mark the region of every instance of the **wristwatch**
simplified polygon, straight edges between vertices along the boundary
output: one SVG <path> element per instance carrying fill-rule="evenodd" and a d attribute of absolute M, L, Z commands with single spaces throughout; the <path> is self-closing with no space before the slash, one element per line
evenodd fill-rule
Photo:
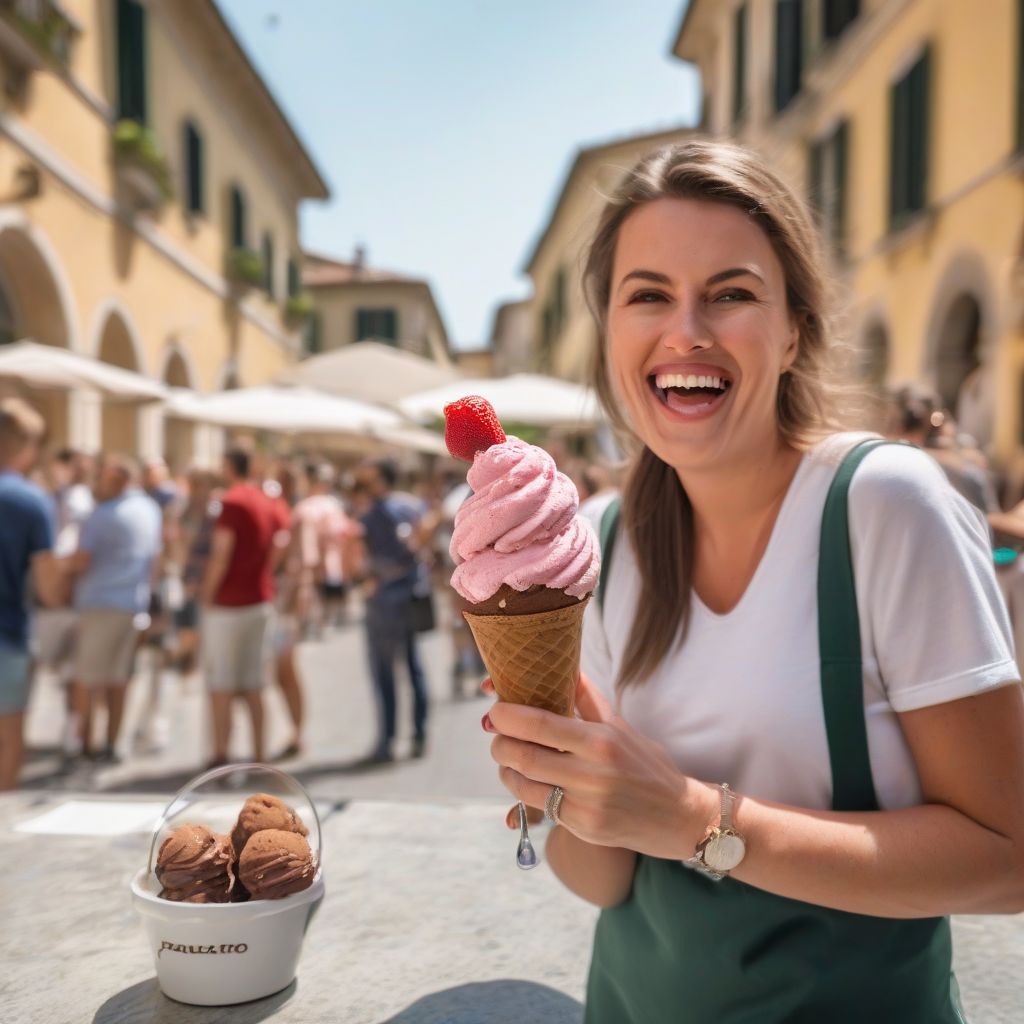
<path fill-rule="evenodd" d="M 717 881 L 723 879 L 743 861 L 746 851 L 745 837 L 734 828 L 732 818 L 735 796 L 729 785 L 724 783 L 719 785 L 721 796 L 721 808 L 718 824 L 710 825 L 704 838 L 698 844 L 692 857 L 682 862 L 686 866 L 701 872 L 711 879 Z"/>

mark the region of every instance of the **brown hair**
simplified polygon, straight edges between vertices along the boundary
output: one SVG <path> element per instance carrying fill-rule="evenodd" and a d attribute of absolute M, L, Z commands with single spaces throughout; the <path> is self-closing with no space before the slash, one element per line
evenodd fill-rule
<path fill-rule="evenodd" d="M 28 403 L 20 398 L 11 397 L 0 400 L 0 463 L 6 464 L 19 455 L 27 445 L 42 443 L 46 432 L 45 419 Z"/>
<path fill-rule="evenodd" d="M 639 441 L 619 406 L 608 373 L 606 335 L 612 271 L 619 230 L 629 215 L 642 205 L 663 198 L 697 199 L 726 204 L 747 212 L 766 234 L 784 272 L 788 310 L 799 330 L 798 355 L 778 384 L 777 409 L 780 437 L 792 447 L 805 448 L 826 433 L 851 425 L 841 410 L 850 408 L 849 393 L 834 378 L 835 346 L 827 315 L 828 287 L 814 221 L 801 199 L 755 153 L 733 144 L 701 139 L 664 147 L 646 156 L 630 171 L 605 206 L 585 258 L 583 279 L 585 294 L 600 335 L 594 359 L 594 386 L 614 426 L 634 454 L 623 491 L 622 524 L 635 554 L 642 587 L 618 682 L 621 687 L 647 679 L 669 652 L 684 640 L 689 620 L 694 538 L 692 507 L 675 470 Z"/>

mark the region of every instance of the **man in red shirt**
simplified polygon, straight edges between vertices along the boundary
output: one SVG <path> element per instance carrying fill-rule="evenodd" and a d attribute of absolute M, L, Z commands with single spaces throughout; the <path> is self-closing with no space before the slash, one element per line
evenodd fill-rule
<path fill-rule="evenodd" d="M 238 696 L 246 704 L 252 723 L 254 761 L 264 759 L 262 690 L 265 679 L 268 627 L 272 612 L 273 573 L 289 542 L 289 512 L 287 506 L 271 498 L 250 479 L 250 455 L 244 449 L 232 449 L 225 455 L 223 472 L 226 486 L 221 501 L 222 508 L 214 528 L 210 556 L 201 591 L 203 607 L 203 671 L 211 702 L 213 741 L 211 767 L 227 763 L 231 730 L 232 699 Z"/>

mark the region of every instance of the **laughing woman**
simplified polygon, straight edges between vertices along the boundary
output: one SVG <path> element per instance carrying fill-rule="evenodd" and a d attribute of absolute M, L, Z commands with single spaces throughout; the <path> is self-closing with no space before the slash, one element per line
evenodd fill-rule
<path fill-rule="evenodd" d="M 503 782 L 516 797 L 557 817 L 547 848 L 550 865 L 568 889 L 601 907 L 588 986 L 587 1024 L 953 1024 L 964 1020 L 951 970 L 950 915 L 1024 911 L 1024 705 L 984 525 L 923 451 L 844 431 L 841 408 L 827 381 L 832 352 L 819 253 L 811 220 L 800 200 L 752 153 L 723 143 L 692 142 L 651 154 L 634 169 L 603 212 L 585 267 L 585 286 L 601 337 L 596 380 L 607 411 L 635 440 L 637 451 L 622 499 L 602 521 L 605 566 L 600 593 L 588 607 L 576 720 L 499 702 L 486 719 Z"/>

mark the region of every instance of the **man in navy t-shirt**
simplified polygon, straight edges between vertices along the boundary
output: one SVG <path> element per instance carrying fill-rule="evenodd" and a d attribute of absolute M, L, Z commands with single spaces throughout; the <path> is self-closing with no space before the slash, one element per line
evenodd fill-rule
<path fill-rule="evenodd" d="M 397 472 L 390 460 L 378 459 L 365 462 L 357 471 L 357 483 L 366 493 L 372 503 L 360 520 L 363 530 L 364 560 L 367 567 L 364 577 L 367 588 L 365 622 L 371 673 L 379 701 L 379 732 L 371 760 L 382 763 L 392 760 L 396 728 L 395 659 L 404 655 L 413 692 L 413 757 L 421 757 L 425 751 L 428 708 L 427 686 L 416 646 L 412 606 L 421 569 L 415 552 L 421 539 L 420 532 L 426 509 L 423 502 L 412 495 L 394 492 Z"/>
<path fill-rule="evenodd" d="M 62 603 L 67 583 L 52 554 L 53 524 L 48 500 L 43 491 L 24 479 L 38 457 L 40 444 L 45 432 L 45 422 L 37 412 L 21 399 L 10 398 L 0 401 L 0 528 L 0 791 L 16 786 L 23 758 L 23 723 L 29 695 L 30 667 L 27 586 L 30 580 L 40 601 L 49 607 Z"/>

